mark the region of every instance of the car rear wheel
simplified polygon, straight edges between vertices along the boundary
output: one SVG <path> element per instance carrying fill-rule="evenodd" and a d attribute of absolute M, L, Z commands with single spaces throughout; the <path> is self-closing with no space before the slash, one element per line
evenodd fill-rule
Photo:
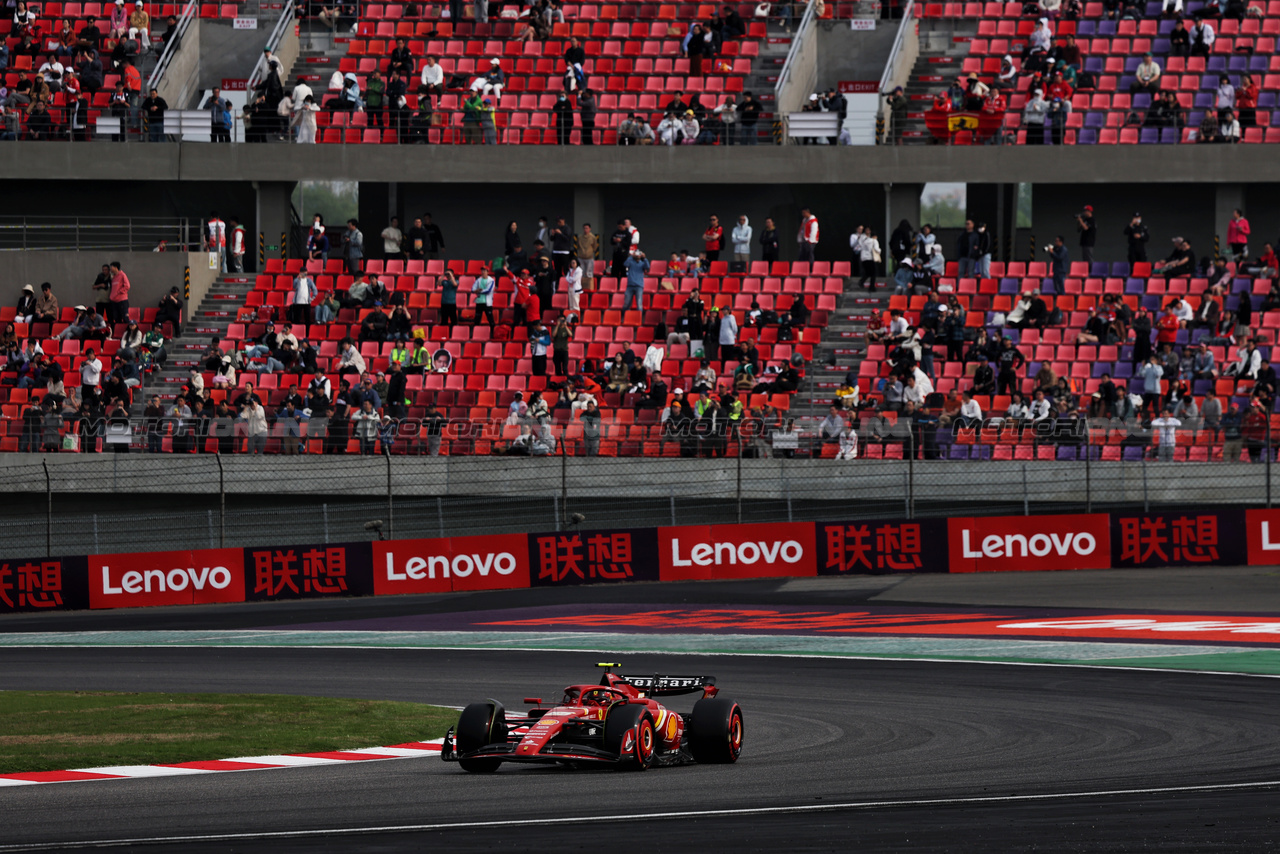
<path fill-rule="evenodd" d="M 657 736 L 653 719 L 647 708 L 642 705 L 619 705 L 610 710 L 605 723 L 604 746 L 606 750 L 617 753 L 621 762 L 633 770 L 642 771 L 650 767 L 657 750 Z"/>
<path fill-rule="evenodd" d="M 741 752 L 744 734 L 743 716 L 739 705 L 729 699 L 707 698 L 698 701 L 694 706 L 688 728 L 688 746 L 696 762 L 703 764 L 724 764 L 736 762 Z"/>
<path fill-rule="evenodd" d="M 491 773 L 499 767 L 501 760 L 488 758 L 465 758 L 466 754 L 491 744 L 505 743 L 507 739 L 504 707 L 496 701 L 491 700 L 486 702 L 469 704 L 462 712 L 456 730 L 456 748 L 460 756 L 459 765 L 466 771 L 480 773 Z"/>

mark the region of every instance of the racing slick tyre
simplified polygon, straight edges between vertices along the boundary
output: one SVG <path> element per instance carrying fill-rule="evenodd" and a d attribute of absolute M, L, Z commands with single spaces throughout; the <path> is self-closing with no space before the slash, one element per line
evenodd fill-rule
<path fill-rule="evenodd" d="M 653 718 L 645 706 L 625 704 L 616 706 L 609 711 L 605 722 L 604 749 L 618 754 L 621 762 L 633 770 L 644 771 L 650 766 L 656 753 L 657 741 Z"/>
<path fill-rule="evenodd" d="M 694 706 L 688 725 L 688 746 L 696 762 L 700 764 L 722 764 L 733 763 L 738 759 L 742 746 L 744 731 L 743 717 L 740 707 L 733 700 L 718 698 L 706 698 L 698 701 Z"/>
<path fill-rule="evenodd" d="M 460 755 L 459 764 L 463 770 L 480 773 L 491 773 L 499 767 L 501 760 L 486 758 L 464 758 L 466 754 L 490 744 L 507 742 L 505 708 L 495 700 L 470 704 L 462 711 L 456 730 L 456 749 Z"/>

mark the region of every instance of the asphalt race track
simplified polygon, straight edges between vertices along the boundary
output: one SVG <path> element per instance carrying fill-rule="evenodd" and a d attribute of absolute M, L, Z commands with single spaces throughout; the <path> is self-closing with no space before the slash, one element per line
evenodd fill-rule
<path fill-rule="evenodd" d="M 1265 851 L 1280 848 L 1280 679 L 1183 673 L 933 662 L 634 655 L 623 671 L 709 672 L 744 709 L 748 736 L 738 765 L 657 769 L 641 774 L 518 767 L 475 776 L 433 759 L 169 778 L 0 788 L 0 847 L 140 840 L 123 848 L 207 851 L 420 851 L 744 850 L 1091 851 Z M 555 696 L 566 682 L 593 679 L 596 655 L 577 653 L 387 649 L 19 649 L 4 650 L 3 687 L 13 689 L 271 692 L 381 698 L 458 705 L 492 696 L 517 709 L 523 696 Z M 241 610 L 223 609 L 230 624 L 272 625 L 269 610 L 248 621 Z M 126 614 L 91 616 L 123 625 Z M 851 585 L 848 599 L 873 595 Z M 217 608 L 198 619 L 217 624 Z"/>

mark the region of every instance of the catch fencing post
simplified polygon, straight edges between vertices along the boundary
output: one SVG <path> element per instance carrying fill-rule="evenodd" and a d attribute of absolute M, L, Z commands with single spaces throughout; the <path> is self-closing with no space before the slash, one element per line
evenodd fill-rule
<path fill-rule="evenodd" d="M 1149 508 L 1148 481 L 1147 474 L 1147 462 L 1145 456 L 1145 448 L 1144 451 L 1144 456 L 1141 462 L 1143 489 L 1143 497 L 1144 513 L 1149 513 Z"/>
<path fill-rule="evenodd" d="M 567 451 L 566 446 L 567 426 L 562 429 L 560 440 L 560 454 L 562 463 L 561 470 L 561 510 L 560 521 L 562 530 L 568 527 L 569 517 L 567 483 Z"/>
<path fill-rule="evenodd" d="M 1272 453 L 1271 430 L 1271 416 L 1268 412 L 1267 422 L 1266 443 L 1266 463 L 1265 467 L 1266 487 L 1266 505 L 1267 509 L 1271 509 L 1272 504 L 1271 493 L 1271 473 Z"/>
<path fill-rule="evenodd" d="M 907 500 L 906 511 L 908 520 L 914 518 L 914 460 L 916 452 L 915 447 L 915 436 L 914 431 L 909 426 L 908 431 L 908 444 L 909 450 L 908 459 L 907 482 Z"/>
<path fill-rule="evenodd" d="M 1027 468 L 1025 462 L 1022 465 L 1022 478 L 1023 494 L 1024 516 L 1029 516 L 1029 501 L 1027 477 Z"/>
<path fill-rule="evenodd" d="M 1088 419 L 1084 419 L 1085 441 L 1085 464 L 1086 486 L 1086 513 L 1092 513 L 1091 492 L 1091 437 Z"/>
<path fill-rule="evenodd" d="M 738 438 L 737 471 L 737 485 L 736 489 L 737 493 L 737 524 L 742 525 L 742 450 L 741 437 L 740 433 Z"/>
<path fill-rule="evenodd" d="M 52 501 L 51 479 L 47 465 L 47 460 L 42 458 L 42 465 L 44 472 L 46 483 L 47 509 L 46 516 L 46 556 L 51 558 L 52 552 L 52 512 L 53 508 Z"/>
<path fill-rule="evenodd" d="M 391 457 L 389 448 L 385 444 L 383 448 L 386 462 L 387 517 L 387 538 L 392 540 L 394 527 L 393 516 L 393 501 Z"/>
<path fill-rule="evenodd" d="M 219 492 L 220 506 L 219 529 L 219 548 L 225 548 L 225 494 L 224 471 L 220 453 L 215 452 L 214 457 L 217 463 L 219 470 Z"/>

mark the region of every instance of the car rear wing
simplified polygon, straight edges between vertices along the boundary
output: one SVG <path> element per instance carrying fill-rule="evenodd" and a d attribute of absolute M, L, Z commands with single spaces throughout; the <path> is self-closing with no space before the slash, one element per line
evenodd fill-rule
<path fill-rule="evenodd" d="M 656 675 L 621 675 L 620 678 L 649 696 L 674 696 L 701 692 L 714 694 L 715 678 L 711 676 L 692 676 Z"/>

